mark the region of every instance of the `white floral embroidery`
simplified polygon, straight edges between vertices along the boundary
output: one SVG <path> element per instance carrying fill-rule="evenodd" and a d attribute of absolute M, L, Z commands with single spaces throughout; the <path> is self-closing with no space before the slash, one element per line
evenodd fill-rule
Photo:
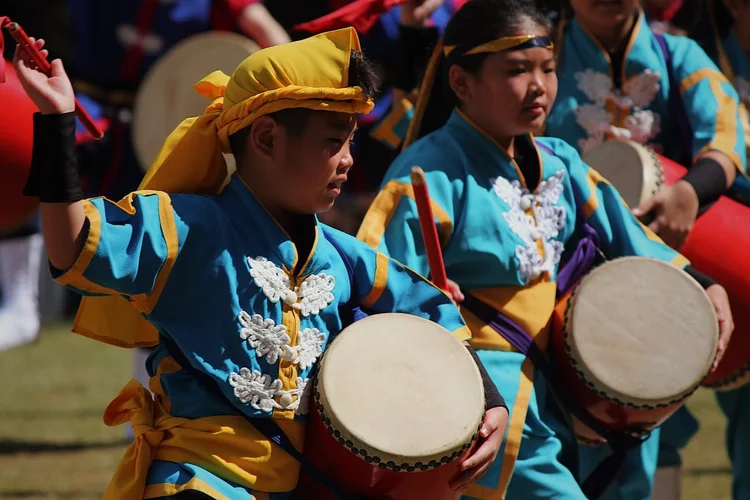
<path fill-rule="evenodd" d="M 296 355 L 293 361 L 295 364 L 299 364 L 300 368 L 304 370 L 312 366 L 317 359 L 322 353 L 322 347 L 326 339 L 326 334 L 321 332 L 316 328 L 308 328 L 299 332 L 298 345 L 292 348 L 296 350 Z"/>
<path fill-rule="evenodd" d="M 660 81 L 661 77 L 660 73 L 647 69 L 644 72 L 626 81 L 623 86 L 624 95 L 623 103 L 627 103 L 631 107 L 644 108 L 650 105 L 653 101 L 660 89 Z"/>
<path fill-rule="evenodd" d="M 306 316 L 313 314 L 317 314 L 334 300 L 334 296 L 332 292 L 335 286 L 335 280 L 333 276 L 321 273 L 317 275 L 311 275 L 300 285 L 299 294 L 301 298 L 301 315 Z"/>
<path fill-rule="evenodd" d="M 247 368 L 241 368 L 239 373 L 230 373 L 229 382 L 234 389 L 234 395 L 243 403 L 248 403 L 254 408 L 264 412 L 268 412 L 282 407 L 273 399 L 281 393 L 282 385 L 282 381 L 277 379 L 272 381 L 270 375 L 265 375 L 256 370 L 251 371 Z"/>
<path fill-rule="evenodd" d="M 275 303 L 287 296 L 290 291 L 290 280 L 286 273 L 272 262 L 263 257 L 258 257 L 255 259 L 248 257 L 248 262 L 251 268 L 250 273 L 253 278 L 256 285 L 260 287 L 271 302 Z"/>
<path fill-rule="evenodd" d="M 287 360 L 293 359 L 295 354 L 293 349 L 289 346 L 290 340 L 285 325 L 276 325 L 274 321 L 270 319 L 264 319 L 261 315 L 255 314 L 251 316 L 243 310 L 238 316 L 238 320 L 242 326 L 240 333 L 241 338 L 248 341 L 249 345 L 254 349 L 259 357 L 266 357 L 267 362 L 272 364 L 276 363 L 280 357 Z"/>
<path fill-rule="evenodd" d="M 284 409 L 295 410 L 295 413 L 301 415 L 306 415 L 309 410 L 310 395 L 312 384 L 309 384 L 309 379 L 303 379 L 300 377 L 297 378 L 297 387 L 289 391 L 284 391 L 285 394 L 289 394 L 295 397 L 295 400 Z"/>
<path fill-rule="evenodd" d="M 520 181 L 510 181 L 500 176 L 494 181 L 493 188 L 496 194 L 510 207 L 503 215 L 511 230 L 524 242 L 517 246 L 515 253 L 519 261 L 519 272 L 526 283 L 546 272 L 553 272 L 555 267 L 559 263 L 564 245 L 559 241 L 554 240 L 564 226 L 566 214 L 566 208 L 556 205 L 563 191 L 563 182 L 566 172 L 562 170 L 546 180 L 541 182 L 534 193 L 520 186 Z M 544 257 L 540 254 L 536 242 L 541 238 L 543 245 Z M 532 208 L 534 216 L 524 213 L 527 208 Z"/>
<path fill-rule="evenodd" d="M 660 89 L 661 74 L 648 69 L 624 83 L 622 96 L 613 92 L 611 78 L 606 74 L 587 69 L 575 75 L 578 88 L 592 103 L 579 104 L 575 111 L 577 123 L 586 131 L 587 136 L 579 139 L 579 147 L 584 153 L 600 145 L 606 139 L 607 133 L 618 140 L 631 140 L 645 144 L 660 133 L 660 116 L 647 108 L 653 101 Z M 612 102 L 618 109 L 620 113 L 626 115 L 623 128 L 612 124 L 615 118 L 607 109 L 607 102 Z"/>
<path fill-rule="evenodd" d="M 611 89 L 612 83 L 610 77 L 603 73 L 599 73 L 590 68 L 575 74 L 576 81 L 578 82 L 578 87 L 589 99 L 597 104 L 602 105 L 606 103 L 606 100 L 612 96 Z"/>

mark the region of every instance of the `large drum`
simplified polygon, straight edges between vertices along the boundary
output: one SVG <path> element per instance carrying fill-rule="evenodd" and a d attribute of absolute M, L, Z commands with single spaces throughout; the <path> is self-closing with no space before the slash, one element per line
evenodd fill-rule
<path fill-rule="evenodd" d="M 709 372 L 715 358 L 718 342 L 718 324 L 713 306 L 702 287 L 686 273 L 668 263 L 644 257 L 626 257 L 605 262 L 584 277 L 571 293 L 558 303 L 554 314 L 551 347 L 556 366 L 573 399 L 607 430 L 639 434 L 654 428 L 675 412 L 699 386 Z M 584 442 L 597 442 L 602 438 L 577 421 L 576 432 Z"/>
<path fill-rule="evenodd" d="M 708 211 L 699 217 L 681 253 L 688 258 L 695 268 L 711 277 L 728 290 L 735 326 L 735 330 L 725 355 L 717 370 L 705 380 L 704 385 L 720 390 L 729 390 L 740 386 L 750 381 L 750 280 L 750 261 L 746 256 L 750 245 L 750 208 L 727 197 L 721 197 Z M 633 142 L 609 141 L 583 156 L 583 160 L 597 170 L 617 188 L 629 206 L 633 207 L 652 196 L 663 187 L 678 181 L 686 172 L 685 168 L 639 144 Z"/>
<path fill-rule="evenodd" d="M 195 35 L 177 44 L 156 62 L 149 71 L 140 87 L 134 103 L 133 130 L 133 140 L 138 159 L 143 170 L 147 171 L 160 150 L 167 136 L 186 118 L 200 115 L 210 103 L 195 91 L 194 84 L 217 69 L 231 75 L 240 63 L 259 48 L 253 41 L 241 35 L 229 32 L 216 31 Z"/>
<path fill-rule="evenodd" d="M 346 328 L 327 349 L 314 384 L 312 405 L 305 444 L 305 455 L 349 494 L 380 499 L 425 499 L 438 500 L 457 499 L 461 495 L 448 487 L 449 482 L 458 472 L 462 457 L 469 452 L 482 421 L 485 407 L 482 383 L 478 369 L 467 349 L 446 330 L 433 322 L 406 314 L 381 314 L 365 318 Z M 297 490 L 299 498 L 322 500 L 335 498 L 323 487 L 303 475 Z"/>
<path fill-rule="evenodd" d="M 38 199 L 23 196 L 22 192 L 28 175 L 31 161 L 33 141 L 33 114 L 38 110 L 25 92 L 10 61 L 5 63 L 6 83 L 0 83 L 0 236 L 10 233 L 24 224 L 33 216 L 38 204 Z"/>

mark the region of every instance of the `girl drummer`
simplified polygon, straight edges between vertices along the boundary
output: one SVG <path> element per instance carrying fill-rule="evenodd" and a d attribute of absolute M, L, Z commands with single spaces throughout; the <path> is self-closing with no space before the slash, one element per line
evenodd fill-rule
<path fill-rule="evenodd" d="M 427 276 L 429 269 L 409 181 L 411 168 L 418 164 L 425 172 L 439 228 L 448 277 L 455 281 L 453 296 L 458 300 L 475 296 L 520 325 L 542 347 L 546 346 L 550 320 L 556 300 L 556 282 L 562 253 L 577 244 L 576 218 L 584 218 L 595 228 L 607 256 L 644 255 L 687 267 L 687 261 L 642 226 L 622 203 L 616 190 L 582 162 L 576 150 L 559 139 L 535 138 L 530 134 L 542 127 L 558 92 L 554 53 L 546 15 L 533 0 L 473 0 L 465 4 L 452 19 L 429 67 L 435 70 L 443 59 L 441 78 L 434 78 L 437 71 L 427 71 L 410 135 L 418 129 L 420 116 L 439 116 L 428 108 L 448 98 L 456 105 L 445 122 L 428 124 L 434 131 L 407 148 L 391 166 L 359 232 L 359 238 Z M 477 483 L 467 487 L 467 498 L 508 498 L 586 498 L 574 474 L 558 459 L 564 442 L 573 442 L 547 398 L 546 377 L 491 327 L 465 308 L 463 313 L 472 332 L 472 344 L 511 407 L 511 421 L 501 457 Z M 715 284 L 708 289 L 719 315 L 730 315 L 725 291 Z M 724 325 L 721 341 L 725 344 L 731 329 Z M 526 215 L 533 206 L 536 219 Z M 441 82 L 448 94 L 440 95 Z M 434 80 L 431 101 L 427 95 Z"/>
<path fill-rule="evenodd" d="M 680 248 L 692 227 L 700 207 L 712 203 L 731 186 L 739 172 L 744 171 L 746 162 L 744 140 L 736 92 L 699 46 L 689 39 L 665 35 L 659 39 L 649 28 L 636 0 L 623 0 L 605 3 L 592 0 L 571 0 L 558 3 L 561 19 L 558 74 L 560 83 L 558 99 L 547 122 L 546 134 L 566 140 L 581 152 L 589 151 L 606 140 L 622 138 L 646 144 L 667 157 L 691 167 L 684 178 L 633 210 L 638 216 L 652 212 L 653 219 L 649 226 L 674 248 Z M 645 498 L 649 497 L 656 461 L 657 447 L 655 435 L 650 442 L 641 448 L 641 458 L 632 457 L 619 489 L 624 498 Z M 663 447 L 673 450 L 684 444 L 697 427 L 686 408 L 665 424 Z M 582 469 L 594 468 L 599 458 L 597 452 L 583 447 L 581 455 Z"/>

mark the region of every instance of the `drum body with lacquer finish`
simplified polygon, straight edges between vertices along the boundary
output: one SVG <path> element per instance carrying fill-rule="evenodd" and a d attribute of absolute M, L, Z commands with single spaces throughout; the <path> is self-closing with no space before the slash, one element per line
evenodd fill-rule
<path fill-rule="evenodd" d="M 450 480 L 458 474 L 461 458 L 467 455 L 476 439 L 484 414 L 484 393 L 479 371 L 467 349 L 446 330 L 433 322 L 413 316 L 393 313 L 370 316 L 347 327 L 326 350 L 314 386 L 304 452 L 307 457 L 346 492 L 367 498 L 403 500 L 421 498 L 436 500 L 458 499 L 461 494 L 448 488 Z M 332 493 L 303 474 L 296 492 L 298 498 L 333 499 Z"/>

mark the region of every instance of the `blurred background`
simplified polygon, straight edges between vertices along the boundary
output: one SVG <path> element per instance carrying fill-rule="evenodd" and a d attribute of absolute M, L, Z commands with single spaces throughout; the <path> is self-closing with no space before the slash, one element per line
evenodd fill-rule
<path fill-rule="evenodd" d="M 164 138 L 183 118 L 202 112 L 203 103 L 193 95 L 191 84 L 218 67 L 228 73 L 246 56 L 260 48 L 308 36 L 293 27 L 319 17 L 350 2 L 341 0 L 0 0 L 0 13 L 20 23 L 29 35 L 45 39 L 52 58 L 62 57 L 80 100 L 106 134 L 101 141 L 92 141 L 82 127 L 78 135 L 79 154 L 86 194 L 117 199 L 135 189 Z M 0 87 L 0 200 L 0 499 L 99 499 L 129 440 L 126 429 L 104 427 L 102 411 L 134 372 L 133 352 L 104 345 L 69 333 L 78 298 L 50 282 L 34 210 L 19 194 L 25 176 L 6 180 L 30 155 L 30 116 L 9 72 L 9 83 Z M 466 0 L 444 0 L 425 20 L 409 17 L 413 5 L 386 11 L 362 37 L 365 55 L 377 62 L 383 84 L 374 112 L 361 118 L 361 127 L 355 142 L 355 165 L 340 201 L 320 219 L 353 234 L 398 147 L 376 131 L 395 103 L 400 104 L 416 88 L 430 50 L 453 12 Z M 701 422 L 701 431 L 685 451 L 683 499 L 730 499 L 731 474 L 723 443 L 725 421 L 710 391 L 700 390 L 688 404 Z M 5 59 L 11 59 L 16 43 L 5 33 Z M 20 131 L 27 134 L 20 139 L 8 139 Z M 17 159 L 10 151 L 23 151 Z"/>

